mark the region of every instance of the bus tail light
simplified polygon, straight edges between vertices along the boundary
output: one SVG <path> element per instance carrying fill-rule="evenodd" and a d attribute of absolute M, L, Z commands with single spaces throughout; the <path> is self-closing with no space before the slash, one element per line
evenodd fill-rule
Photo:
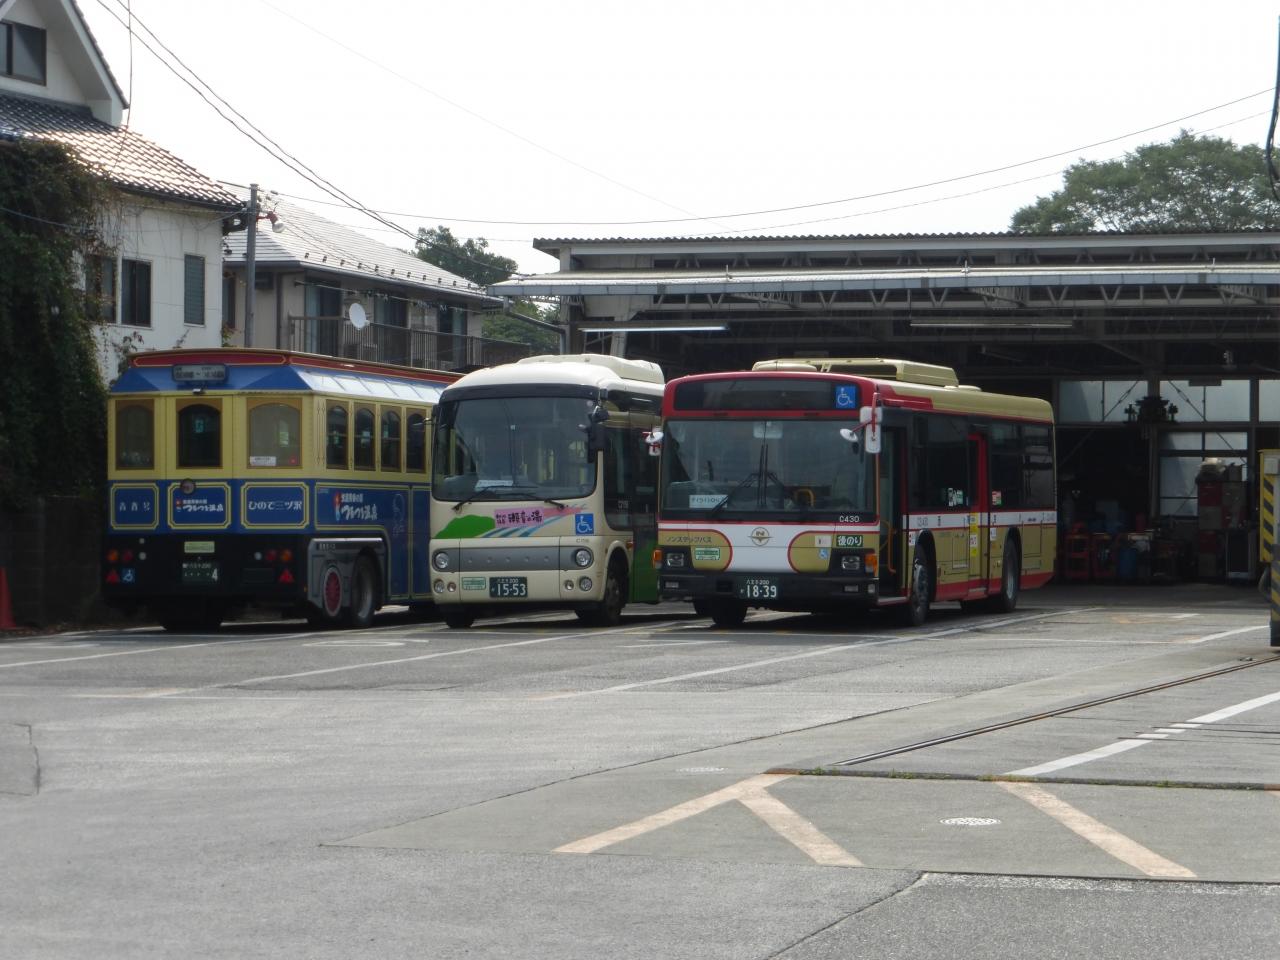
<path fill-rule="evenodd" d="M 281 584 L 292 585 L 296 580 L 288 568 L 282 570 L 282 571 L 277 581 Z"/>
<path fill-rule="evenodd" d="M 106 551 L 106 562 L 113 564 L 119 562 L 119 551 L 113 548 Z"/>
<path fill-rule="evenodd" d="M 117 584 L 121 581 L 118 573 L 115 569 L 111 569 L 106 573 L 105 582 L 109 584 Z"/>

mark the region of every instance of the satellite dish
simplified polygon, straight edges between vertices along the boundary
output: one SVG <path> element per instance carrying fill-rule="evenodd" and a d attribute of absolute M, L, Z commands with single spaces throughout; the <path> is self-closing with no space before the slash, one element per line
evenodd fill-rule
<path fill-rule="evenodd" d="M 353 327 L 357 330 L 361 330 L 368 324 L 368 320 L 366 312 L 362 305 L 357 302 L 352 302 L 348 308 L 348 317 Z"/>

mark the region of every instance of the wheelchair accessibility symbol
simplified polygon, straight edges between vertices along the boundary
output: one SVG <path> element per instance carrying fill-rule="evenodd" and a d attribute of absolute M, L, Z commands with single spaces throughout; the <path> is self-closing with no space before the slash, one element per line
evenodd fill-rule
<path fill-rule="evenodd" d="M 849 409 L 857 407 L 857 388 L 854 386 L 837 386 L 835 396 L 835 407 L 842 409 Z"/>
<path fill-rule="evenodd" d="M 590 534 L 594 534 L 594 515 L 589 513 L 577 514 L 575 517 L 575 533 L 581 535 Z"/>

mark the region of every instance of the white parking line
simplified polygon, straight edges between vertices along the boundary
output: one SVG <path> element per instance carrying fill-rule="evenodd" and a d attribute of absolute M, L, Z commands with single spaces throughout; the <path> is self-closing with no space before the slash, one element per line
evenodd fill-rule
<path fill-rule="evenodd" d="M 895 643 L 902 643 L 915 638 L 903 637 L 879 641 L 851 643 L 825 647 L 800 653 L 678 675 L 590 690 L 566 692 L 530 698 L 536 701 L 560 700 L 592 695 L 613 693 L 645 687 L 674 683 L 686 680 L 761 667 L 778 663 L 835 653 L 857 648 L 866 648 Z"/>
<path fill-rule="evenodd" d="M 1269 629 L 1269 624 L 1262 624 L 1254 626 L 1244 627 L 1217 633 L 1193 639 L 1187 639 L 1179 642 L 1189 644 L 1199 644 L 1243 633 Z"/>
<path fill-rule="evenodd" d="M 1143 734 L 1136 737 L 1124 738 L 1108 745 L 1041 764 L 1008 772 L 1005 776 L 1035 777 L 1117 754 L 1167 737 L 1166 728 L 1158 728 L 1156 733 Z M 1233 717 L 1239 714 L 1280 700 L 1280 691 L 1249 700 L 1181 723 L 1170 724 L 1170 728 L 1181 728 L 1170 732 L 1195 729 L 1202 725 Z"/>
<path fill-rule="evenodd" d="M 737 799 L 755 814 L 773 830 L 820 865 L 835 866 L 863 866 L 862 862 L 846 851 L 806 819 L 762 789 L 746 793 Z"/>
<path fill-rule="evenodd" d="M 94 659 L 162 652 L 178 651 L 211 646 L 293 639 L 304 636 L 310 636 L 310 633 L 300 633 L 248 638 L 218 640 L 193 643 L 175 643 L 170 645 L 131 650 L 115 651 L 79 656 L 47 659 L 0 664 L 0 669 L 64 663 Z"/>
<path fill-rule="evenodd" d="M 1000 786 L 1008 792 L 1043 812 L 1111 856 L 1149 876 L 1162 878 L 1193 879 L 1197 875 L 1190 870 L 1165 858 L 1091 817 L 1035 784 L 1000 782 Z"/>

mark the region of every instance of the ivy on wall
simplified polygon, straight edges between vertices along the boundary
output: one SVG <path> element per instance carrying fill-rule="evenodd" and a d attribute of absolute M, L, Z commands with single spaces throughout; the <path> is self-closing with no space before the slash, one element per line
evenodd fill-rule
<path fill-rule="evenodd" d="M 99 496 L 105 477 L 106 392 L 95 357 L 95 346 L 81 282 L 84 257 L 100 250 L 97 227 L 109 190 L 59 145 L 28 141 L 0 142 L 0 508 L 21 509 L 39 495 Z"/>

